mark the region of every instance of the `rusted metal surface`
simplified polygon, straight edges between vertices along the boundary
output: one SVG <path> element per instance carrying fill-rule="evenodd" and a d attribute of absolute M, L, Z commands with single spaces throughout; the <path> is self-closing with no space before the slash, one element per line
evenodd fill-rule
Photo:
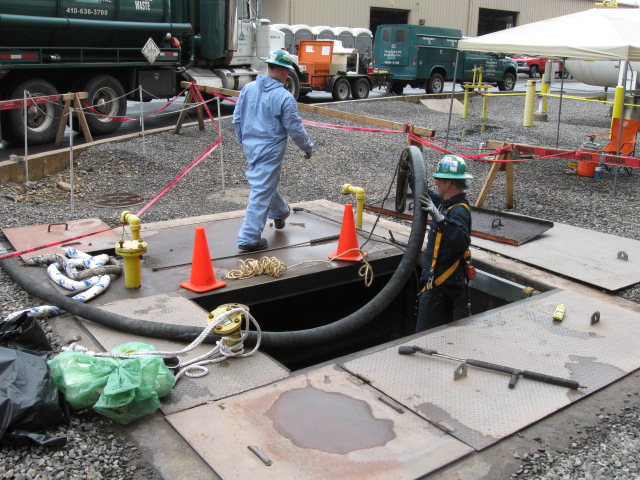
<path fill-rule="evenodd" d="M 471 210 L 472 220 L 472 236 L 488 239 L 496 242 L 514 245 L 521 245 L 541 235 L 554 226 L 553 222 L 535 218 L 504 212 L 500 212 L 472 206 Z M 383 203 L 379 202 L 369 205 L 365 205 L 365 209 L 376 212 L 381 212 L 388 215 L 409 220 L 413 220 L 414 204 L 414 197 L 408 197 L 404 211 L 398 213 L 395 208 L 395 199 L 388 200 Z"/>
<path fill-rule="evenodd" d="M 640 314 L 633 310 L 607 303 L 573 292 L 557 291 L 538 296 L 411 337 L 402 345 L 417 345 L 461 358 L 470 358 L 573 380 L 586 387 L 574 390 L 522 378 L 513 389 L 507 388 L 511 376 L 473 367 L 468 368 L 466 377 L 455 379 L 456 362 L 424 355 L 400 355 L 396 346 L 343 363 L 347 370 L 370 380 L 373 386 L 474 448 L 480 450 L 640 368 L 640 337 L 628 333 L 637 330 Z M 553 308 L 560 303 L 566 304 L 567 312 L 562 323 L 552 321 Z M 601 314 L 600 323 L 592 324 L 590 318 L 596 310 Z"/>
<path fill-rule="evenodd" d="M 63 247 L 72 247 L 88 253 L 105 250 L 113 249 L 115 244 L 122 236 L 119 232 L 107 229 L 111 228 L 97 217 L 80 220 L 74 220 L 63 223 L 49 224 L 10 228 L 3 228 L 2 231 L 13 246 L 18 251 L 62 241 L 60 245 L 39 250 L 22 255 L 21 259 L 25 260 L 40 255 L 51 253 L 58 253 L 63 254 Z M 102 233 L 75 240 L 63 241 L 79 236 L 102 230 L 109 230 Z"/>
<path fill-rule="evenodd" d="M 162 399 L 162 411 L 166 414 L 170 414 L 258 387 L 287 377 L 289 373 L 287 369 L 262 352 L 258 351 L 250 357 L 227 360 L 221 363 L 208 365 L 209 374 L 200 378 L 190 378 L 183 376 L 169 394 Z M 188 300 L 178 296 L 159 295 L 132 300 L 119 301 L 103 306 L 102 309 L 134 319 L 160 322 L 169 324 L 199 326 L 204 328 L 207 324 L 207 312 Z M 183 349 L 189 344 L 166 340 L 122 333 L 84 320 L 83 324 L 106 351 L 128 342 L 139 342 L 153 345 L 158 351 L 175 352 Z M 193 350 L 179 356 L 184 361 L 195 358 L 210 351 L 216 345 L 202 344 Z"/>
<path fill-rule="evenodd" d="M 554 226 L 553 222 L 526 216 L 497 211 L 476 207 L 472 207 L 472 236 L 488 239 L 493 241 L 517 246 L 525 243 L 538 237 Z"/>
<path fill-rule="evenodd" d="M 409 411 L 402 413 L 379 399 L 381 393 L 334 365 L 328 366 L 232 397 L 168 416 L 168 420 L 206 462 L 224 479 L 341 479 L 413 479 L 429 473 L 471 452 L 470 448 Z"/>

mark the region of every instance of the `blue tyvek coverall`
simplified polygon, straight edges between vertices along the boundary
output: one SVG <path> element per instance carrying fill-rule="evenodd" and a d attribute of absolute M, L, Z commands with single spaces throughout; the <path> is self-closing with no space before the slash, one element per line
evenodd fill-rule
<path fill-rule="evenodd" d="M 420 282 L 425 286 L 429 278 L 437 231 L 443 232 L 433 279 L 437 278 L 454 264 L 456 260 L 460 260 L 460 264 L 453 274 L 440 285 L 421 292 L 418 299 L 418 309 L 416 327 L 416 333 L 452 322 L 454 318 L 454 301 L 465 289 L 464 255 L 471 242 L 470 234 L 471 230 L 471 211 L 458 203 L 468 203 L 464 191 L 444 201 L 436 192 L 429 191 L 429 195 L 434 203 L 444 214 L 445 219 L 438 223 L 432 222 L 428 235 L 427 246 L 424 252 Z"/>
<path fill-rule="evenodd" d="M 309 152 L 313 150 L 313 144 L 303 126 L 299 115 L 296 101 L 279 80 L 265 75 L 258 75 L 257 79 L 243 87 L 234 110 L 232 123 L 235 129 L 238 141 L 242 144 L 248 163 L 248 168 L 245 174 L 251 189 L 245 217 L 237 238 L 237 245 L 254 245 L 260 241 L 267 218 L 286 219 L 290 212 L 288 204 L 277 191 L 281 168 L 289 135 L 302 151 Z"/>

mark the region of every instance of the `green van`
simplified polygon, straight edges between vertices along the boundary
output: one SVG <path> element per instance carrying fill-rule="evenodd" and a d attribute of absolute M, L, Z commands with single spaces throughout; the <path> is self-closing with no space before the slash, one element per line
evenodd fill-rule
<path fill-rule="evenodd" d="M 444 82 L 453 80 L 458 41 L 462 38 L 460 30 L 454 29 L 415 25 L 381 25 L 377 28 L 374 40 L 372 58 L 372 68 L 379 70 L 387 70 L 394 75 L 390 91 L 397 94 L 401 94 L 405 86 L 409 85 L 413 88 L 425 88 L 427 93 L 441 93 L 444 89 Z M 483 83 L 497 85 L 501 91 L 509 91 L 514 89 L 517 76 L 517 63 L 508 57 L 476 52 L 459 51 L 456 83 L 473 82 L 473 67 L 483 67 Z"/>

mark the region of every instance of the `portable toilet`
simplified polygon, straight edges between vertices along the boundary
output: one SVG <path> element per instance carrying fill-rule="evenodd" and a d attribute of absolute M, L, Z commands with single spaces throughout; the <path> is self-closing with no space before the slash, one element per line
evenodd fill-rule
<path fill-rule="evenodd" d="M 353 33 L 353 29 L 348 27 L 336 27 L 334 29 L 336 36 L 336 40 L 341 41 L 344 48 L 355 48 L 355 38 Z"/>
<path fill-rule="evenodd" d="M 328 26 L 316 26 L 311 28 L 315 40 L 331 40 L 335 39 L 335 33 L 333 28 Z"/>
<path fill-rule="evenodd" d="M 314 38 L 313 33 L 310 26 L 303 24 L 298 24 L 296 25 L 292 25 L 292 29 L 294 36 L 294 50 L 293 52 L 296 56 L 298 53 L 298 46 L 301 40 L 313 40 Z"/>
<path fill-rule="evenodd" d="M 354 28 L 353 32 L 355 40 L 355 47 L 359 52 L 362 55 L 368 58 L 372 58 L 372 50 L 373 36 L 370 30 L 365 28 Z"/>
<path fill-rule="evenodd" d="M 284 33 L 285 37 L 285 48 L 289 53 L 294 53 L 296 43 L 293 30 L 291 25 L 285 24 L 274 24 L 270 26 L 273 29 Z"/>

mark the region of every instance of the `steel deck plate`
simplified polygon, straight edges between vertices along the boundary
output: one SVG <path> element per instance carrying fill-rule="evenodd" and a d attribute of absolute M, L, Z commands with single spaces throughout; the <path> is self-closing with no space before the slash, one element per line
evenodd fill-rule
<path fill-rule="evenodd" d="M 472 218 L 472 236 L 484 238 L 497 242 L 513 245 L 521 245 L 539 236 L 554 226 L 554 222 L 505 212 L 502 212 L 471 206 Z M 395 199 L 389 199 L 383 203 L 379 202 L 364 207 L 370 211 L 381 212 L 388 215 L 412 220 L 414 208 L 413 197 L 407 197 L 407 206 L 403 212 L 399 213 L 395 211 Z"/>
<path fill-rule="evenodd" d="M 208 365 L 209 374 L 200 378 L 189 378 L 183 376 L 169 394 L 161 400 L 163 413 L 169 414 L 242 392 L 285 378 L 289 375 L 289 371 L 270 357 L 258 351 L 253 356 L 237 359 L 229 359 L 217 364 Z M 208 313 L 189 300 L 175 296 L 160 295 L 136 300 L 126 300 L 103 306 L 100 309 L 128 316 L 129 318 L 183 325 L 206 326 L 206 318 Z M 106 351 L 128 342 L 140 342 L 153 345 L 159 351 L 175 352 L 184 349 L 188 344 L 122 333 L 90 322 L 85 321 L 83 324 Z M 183 361 L 205 354 L 213 348 L 214 344 L 202 344 L 190 352 L 180 356 Z"/>
<path fill-rule="evenodd" d="M 333 275 L 336 282 L 342 274 L 356 280 L 359 263 L 336 261 L 328 262 L 328 255 L 336 251 L 341 230 L 342 212 L 323 207 L 307 205 L 308 211 L 294 213 L 288 218 L 285 229 L 277 231 L 269 221 L 262 236 L 269 241 L 269 249 L 243 255 L 234 243 L 244 215 L 244 211 L 234 212 L 201 222 L 184 225 L 156 226 L 144 226 L 141 234 L 148 245 L 148 250 L 142 260 L 142 286 L 138 289 L 125 289 L 123 276 L 114 280 L 111 287 L 102 295 L 93 299 L 92 304 L 103 304 L 119 299 L 132 299 L 161 294 L 179 295 L 189 299 L 206 296 L 232 295 L 231 291 L 261 284 L 292 282 L 294 278 L 311 278 L 308 274 Z M 230 270 L 238 269 L 238 260 L 256 259 L 275 256 L 288 267 L 298 265 L 277 278 L 265 274 L 242 280 L 226 280 L 227 284 L 224 288 L 198 294 L 180 287 L 180 283 L 188 281 L 191 275 L 195 229 L 198 225 L 204 227 L 216 279 L 223 280 Z M 394 258 L 399 261 L 403 249 L 378 240 L 375 234 L 365 247 L 369 259 L 387 261 Z M 285 297 L 296 293 L 296 288 L 302 288 L 302 284 L 297 282 L 288 286 L 291 291 L 280 288 L 279 294 Z M 368 235 L 359 231 L 357 238 L 359 244 L 363 244 Z M 406 237 L 396 234 L 397 240 L 406 242 Z M 371 228 L 371 224 L 365 224 L 365 229 Z M 338 209 L 345 207 L 333 204 Z M 355 269 L 355 273 L 345 269 Z M 226 300 L 219 303 L 230 303 Z"/>
<path fill-rule="evenodd" d="M 615 291 L 640 282 L 640 241 L 615 236 L 583 229 L 556 222 L 553 227 L 535 240 L 519 246 L 506 245 L 479 238 L 472 238 L 472 245 L 580 281 L 611 291 Z M 619 251 L 624 251 L 628 257 L 627 261 L 618 259 Z"/>
<path fill-rule="evenodd" d="M 110 227 L 97 217 L 79 220 L 74 220 L 63 223 L 59 223 L 10 228 L 3 228 L 2 231 L 14 248 L 18 251 L 62 241 L 63 243 L 59 245 L 24 254 L 20 257 L 24 260 L 37 256 L 50 253 L 58 253 L 63 254 L 63 247 L 72 247 L 85 252 L 92 252 L 113 249 L 117 241 L 121 238 L 121 234 L 113 230 L 109 230 Z M 106 230 L 106 232 L 67 242 L 64 241 L 78 236 L 92 234 L 90 233 Z"/>
<path fill-rule="evenodd" d="M 308 479 L 413 479 L 429 473 L 472 452 L 470 448 L 412 413 L 397 405 L 357 378 L 332 365 L 214 403 L 167 416 L 167 420 L 223 479 Z M 269 466 L 250 450 L 250 446 L 259 449 Z"/>
<path fill-rule="evenodd" d="M 370 381 L 371 385 L 428 420 L 445 428 L 454 436 L 478 451 L 542 418 L 640 368 L 640 335 L 629 333 L 639 331 L 640 314 L 617 305 L 601 302 L 574 292 L 557 290 L 549 294 L 541 295 L 433 330 L 413 337 L 404 345 L 416 345 L 456 357 L 474 359 L 574 380 L 587 388 L 574 390 L 521 378 L 513 390 L 508 388 L 509 375 L 468 367 L 468 376 L 454 381 L 454 372 L 458 362 L 417 353 L 410 356 L 400 355 L 396 346 L 343 363 L 347 370 Z M 553 322 L 551 317 L 556 305 L 566 304 L 567 312 L 563 323 Z M 590 319 L 595 310 L 600 312 L 600 322 L 592 325 Z"/>

